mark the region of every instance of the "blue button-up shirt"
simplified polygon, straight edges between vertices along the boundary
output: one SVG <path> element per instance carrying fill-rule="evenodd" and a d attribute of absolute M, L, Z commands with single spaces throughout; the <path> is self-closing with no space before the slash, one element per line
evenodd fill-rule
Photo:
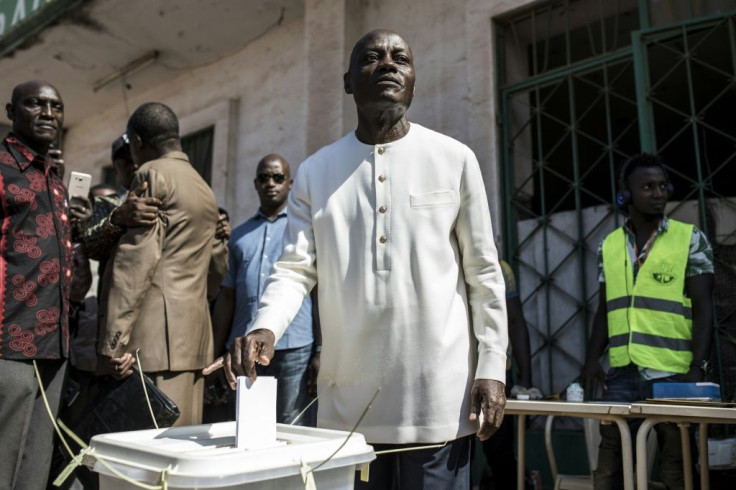
<path fill-rule="evenodd" d="M 286 210 L 282 211 L 272 223 L 259 209 L 258 214 L 234 229 L 229 240 L 229 268 L 222 285 L 235 290 L 236 303 L 234 316 L 227 345 L 228 350 L 236 337 L 245 335 L 252 326 L 260 297 L 273 265 L 282 253 L 282 239 L 287 222 Z M 313 343 L 312 298 L 308 295 L 303 302 L 301 308 L 284 334 L 274 347 L 278 350 L 302 347 Z"/>

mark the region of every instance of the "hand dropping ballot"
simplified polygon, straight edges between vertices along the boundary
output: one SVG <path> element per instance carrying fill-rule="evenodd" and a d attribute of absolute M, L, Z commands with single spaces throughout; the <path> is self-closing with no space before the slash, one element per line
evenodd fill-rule
<path fill-rule="evenodd" d="M 237 378 L 236 419 L 236 448 L 250 450 L 276 446 L 279 444 L 276 439 L 276 404 L 277 380 L 273 377 L 260 376 L 253 382 L 248 377 L 242 376 Z"/>

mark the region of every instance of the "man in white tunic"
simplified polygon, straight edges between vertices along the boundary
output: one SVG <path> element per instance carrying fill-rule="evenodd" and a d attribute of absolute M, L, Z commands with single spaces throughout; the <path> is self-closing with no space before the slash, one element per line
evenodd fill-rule
<path fill-rule="evenodd" d="M 289 216 L 283 254 L 274 266 L 250 334 L 237 339 L 224 363 L 231 384 L 237 374 L 255 378 L 254 363 L 268 364 L 274 352 L 274 344 L 288 326 L 305 297 L 317 283 L 323 338 L 319 385 L 318 427 L 351 430 L 375 394 L 375 400 L 357 429 L 377 449 L 448 443 L 443 446 L 384 455 L 371 465 L 369 482 L 356 481 L 356 488 L 390 489 L 392 480 L 401 488 L 469 489 L 471 434 L 486 440 L 501 423 L 505 402 L 504 389 L 507 337 L 504 284 L 494 244 L 489 209 L 478 162 L 467 145 L 408 121 L 405 114 L 413 98 L 415 76 L 411 48 L 397 33 L 380 30 L 367 33 L 353 48 L 348 72 L 344 76 L 345 92 L 354 96 L 358 114 L 358 129 L 312 155 L 300 165 L 288 203 Z"/>

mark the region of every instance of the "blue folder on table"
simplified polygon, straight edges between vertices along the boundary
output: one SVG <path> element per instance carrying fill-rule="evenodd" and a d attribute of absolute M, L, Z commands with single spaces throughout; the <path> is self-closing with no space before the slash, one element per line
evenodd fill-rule
<path fill-rule="evenodd" d="M 685 399 L 690 400 L 721 401 L 720 385 L 712 382 L 685 383 L 671 382 L 664 382 L 656 383 L 653 383 L 653 398 L 658 399 Z"/>

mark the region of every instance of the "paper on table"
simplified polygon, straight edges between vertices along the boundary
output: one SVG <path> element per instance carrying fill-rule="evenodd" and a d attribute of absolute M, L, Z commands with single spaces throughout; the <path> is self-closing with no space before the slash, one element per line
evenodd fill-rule
<path fill-rule="evenodd" d="M 254 383 L 248 377 L 242 376 L 237 378 L 236 421 L 236 447 L 240 449 L 258 449 L 277 445 L 276 436 L 276 403 L 277 381 L 274 377 L 259 376 Z"/>

